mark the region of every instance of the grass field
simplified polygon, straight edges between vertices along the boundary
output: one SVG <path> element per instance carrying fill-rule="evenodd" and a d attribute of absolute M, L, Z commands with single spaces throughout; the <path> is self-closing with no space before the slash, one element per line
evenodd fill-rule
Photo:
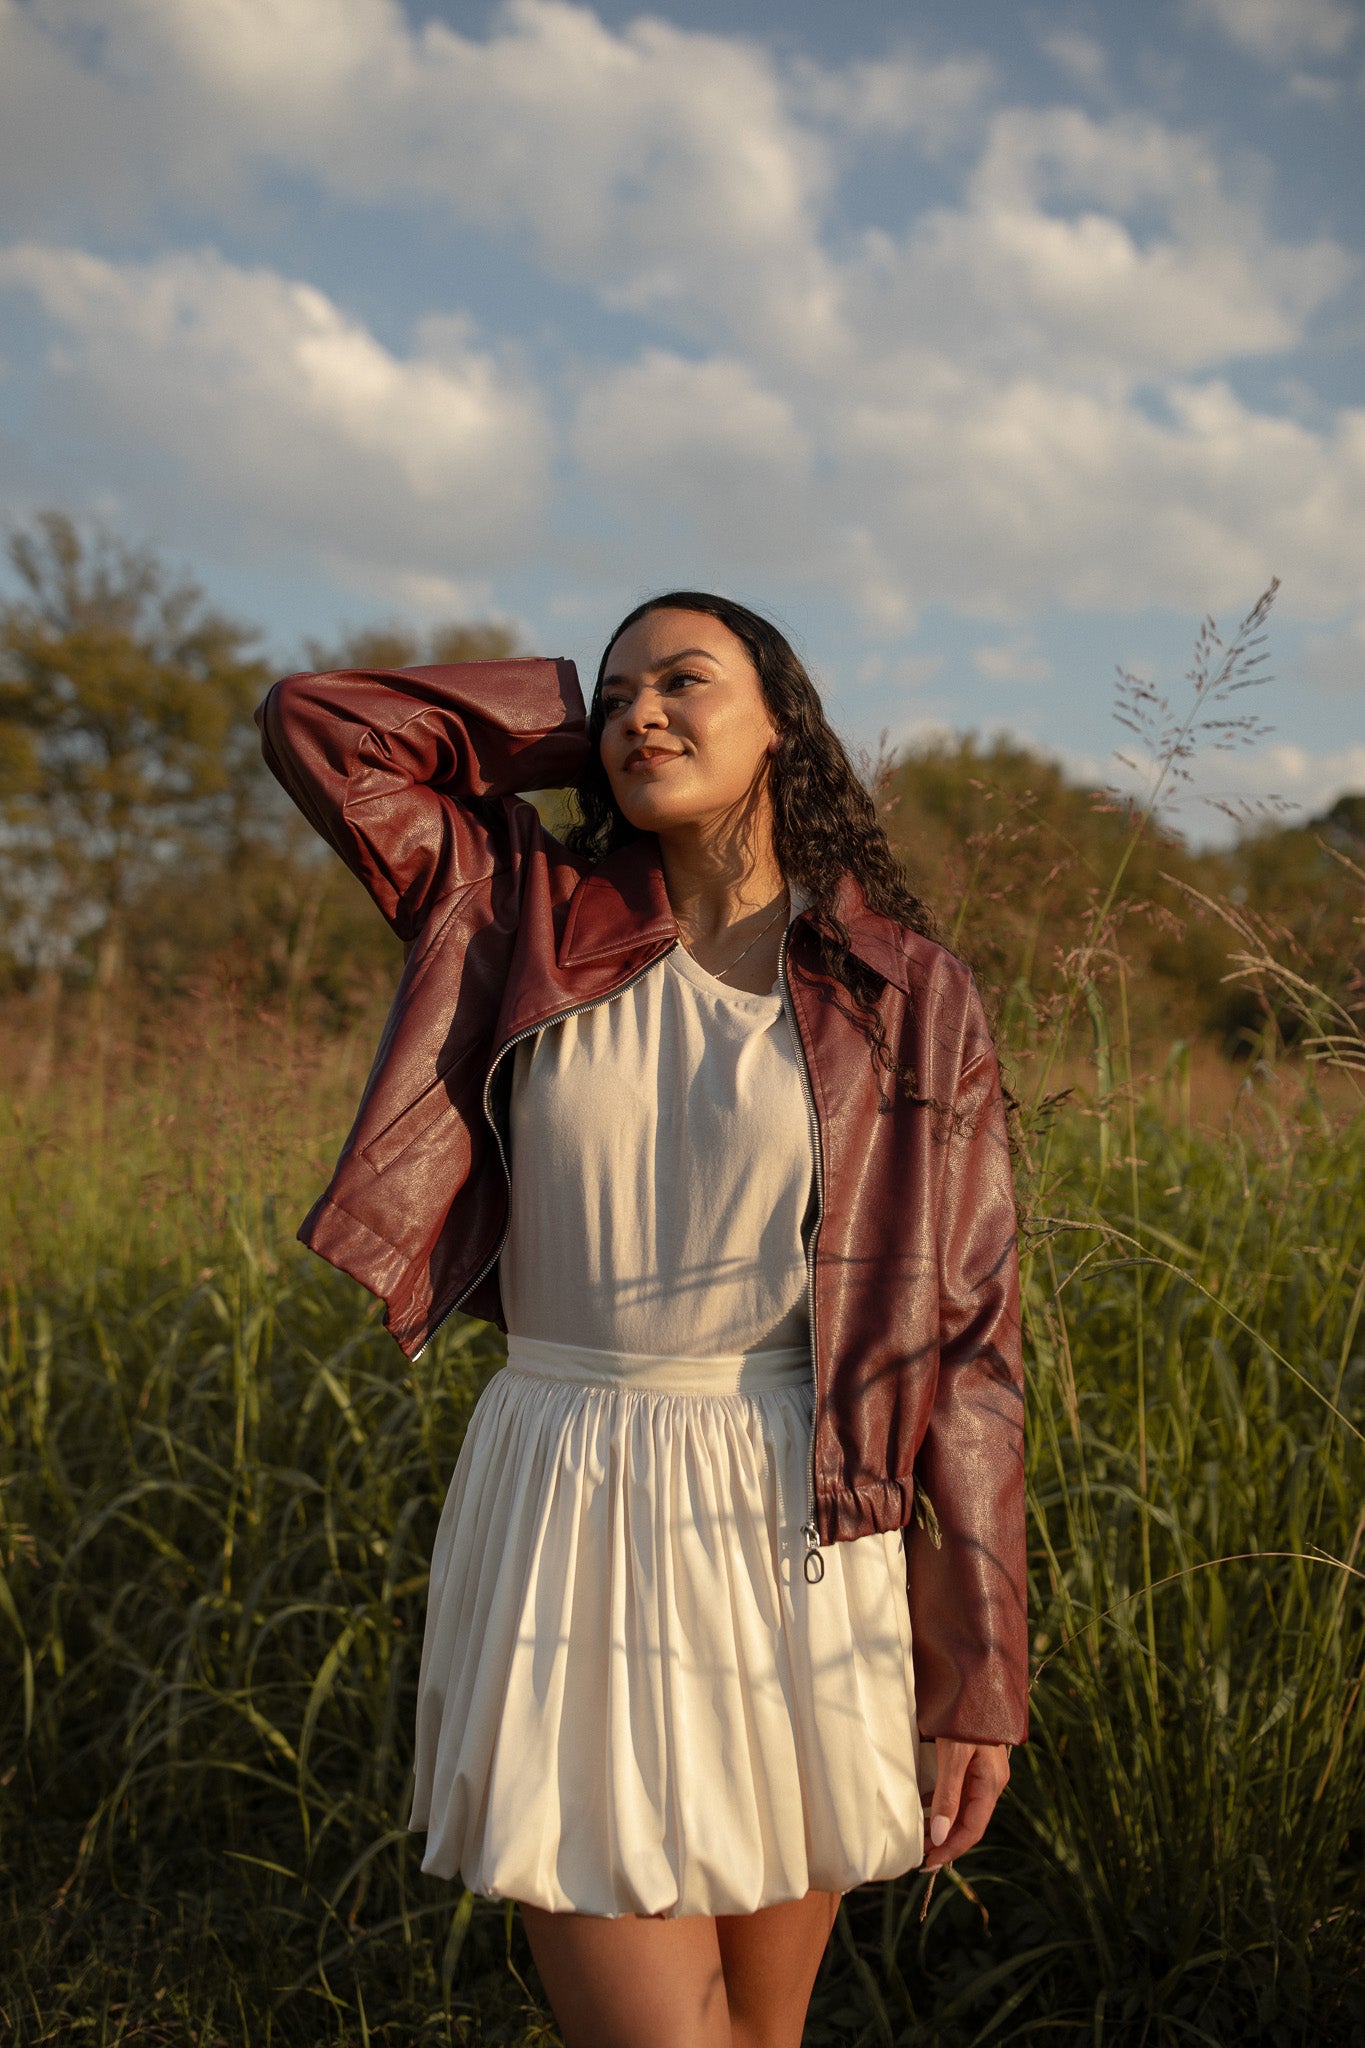
<path fill-rule="evenodd" d="M 499 1346 L 482 1325 L 454 1324 L 409 1368 L 365 1296 L 291 1243 L 362 1083 L 372 1035 L 328 1039 L 289 1019 L 246 1020 L 220 995 L 162 1021 L 140 1048 L 108 1025 L 67 1034 L 53 1085 L 0 1106 L 6 1311 L 0 1384 L 1 1717 L 0 2035 L 17 2043 L 518 2043 L 554 2040 L 518 1929 L 500 1910 L 421 1877 L 404 1819 L 427 1556 L 450 1466 Z M 816 1992 L 808 2042 L 1365 2043 L 1365 1442 L 1365 1124 L 1342 1089 L 1327 1099 L 1298 1075 L 1245 1081 L 1174 1063 L 1165 1089 L 1131 1084 L 1102 1034 L 1086 1088 L 1028 1123 L 1020 1165 L 1029 1376 L 1034 1730 L 987 1843 L 931 1891 L 918 1876 L 849 1898 Z"/>

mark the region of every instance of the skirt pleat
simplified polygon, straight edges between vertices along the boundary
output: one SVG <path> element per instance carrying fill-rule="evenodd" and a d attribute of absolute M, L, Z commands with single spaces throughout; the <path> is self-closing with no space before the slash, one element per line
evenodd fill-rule
<path fill-rule="evenodd" d="M 412 1828 L 427 1832 L 423 1869 L 488 1895 L 588 1915 L 735 1913 L 904 1872 L 921 1862 L 924 1839 L 902 1538 L 894 1531 L 823 1549 L 824 1579 L 809 1586 L 801 1566 L 812 1400 L 809 1365 L 758 1391 L 674 1391 L 666 1372 L 631 1373 L 619 1356 L 513 1342 L 510 1364 L 493 1378 L 477 1406 L 450 1485 L 434 1549 L 419 1690 Z M 684 1387 L 707 1386 L 706 1361 L 684 1361 Z"/>

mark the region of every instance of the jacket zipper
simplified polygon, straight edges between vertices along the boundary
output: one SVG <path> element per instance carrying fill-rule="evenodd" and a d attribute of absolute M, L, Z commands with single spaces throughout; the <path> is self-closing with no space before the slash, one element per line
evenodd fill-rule
<path fill-rule="evenodd" d="M 815 1456 L 818 1409 L 818 1391 L 815 1263 L 818 1238 L 824 1210 L 824 1190 L 820 1130 L 804 1047 L 791 998 L 787 969 L 789 927 L 784 931 L 779 951 L 778 970 L 784 1004 L 797 1049 L 811 1132 L 816 1186 L 817 1206 L 806 1249 L 808 1302 L 813 1382 L 812 1420 L 807 1471 L 806 1519 L 800 1530 L 805 1542 L 803 1576 L 808 1584 L 820 1583 L 825 1574 L 816 1515 L 815 1478 Z"/>
<path fill-rule="evenodd" d="M 591 1001 L 571 1006 L 515 1034 L 500 1047 L 489 1067 L 482 1093 L 483 1111 L 496 1141 L 508 1191 L 508 1214 L 495 1249 L 438 1322 L 433 1325 L 422 1347 L 429 1343 L 443 1323 L 477 1287 L 500 1257 L 510 1231 L 511 1171 L 500 1130 L 490 1107 L 489 1096 L 495 1074 L 504 1057 L 521 1042 L 546 1028 L 612 1000 L 632 987 L 675 948 L 679 941 L 675 939 L 671 944 L 623 983 Z"/>

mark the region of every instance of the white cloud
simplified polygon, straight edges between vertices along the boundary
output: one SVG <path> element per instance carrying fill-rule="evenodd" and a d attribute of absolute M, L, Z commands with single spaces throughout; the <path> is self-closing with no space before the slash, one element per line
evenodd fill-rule
<path fill-rule="evenodd" d="M 974 650 L 973 663 L 978 674 L 990 681 L 1035 683 L 1048 680 L 1052 674 L 1051 663 L 1030 650 L 1025 642 L 1015 641 L 981 645 Z"/>
<path fill-rule="evenodd" d="M 1348 0 L 1186 0 L 1192 17 L 1214 26 L 1248 54 L 1268 64 L 1278 64 L 1295 57 L 1328 58 L 1342 55 L 1351 40 L 1359 18 Z"/>
<path fill-rule="evenodd" d="M 761 387 L 746 364 L 735 360 L 690 361 L 663 350 L 651 349 L 626 369 L 608 373 L 589 386 L 581 402 L 575 432 L 575 447 L 585 466 L 606 477 L 636 476 L 667 492 L 679 475 L 679 465 L 696 455 L 706 467 L 717 463 L 741 473 L 761 467 L 774 484 L 794 485 L 802 481 L 808 458 L 808 440 L 786 401 Z"/>
<path fill-rule="evenodd" d="M 1064 28 L 1045 33 L 1040 40 L 1040 47 L 1058 68 L 1083 90 L 1094 92 L 1104 90 L 1108 81 L 1108 60 L 1103 45 L 1095 38 L 1078 30 Z"/>
<path fill-rule="evenodd" d="M 395 356 L 318 290 L 268 271 L 238 269 L 211 253 L 119 266 L 75 250 L 28 244 L 0 251 L 0 285 L 33 294 L 60 335 L 49 363 L 63 416 L 83 418 L 96 442 L 146 465 L 149 456 L 170 464 L 168 489 L 180 509 L 205 504 L 234 522 L 240 546 L 261 558 L 284 543 L 367 576 L 439 575 L 485 568 L 536 525 L 544 492 L 549 439 L 536 395 L 457 329 L 445 328 L 440 353 Z"/>
<path fill-rule="evenodd" d="M 961 735 L 951 722 L 943 718 L 916 714 L 894 723 L 887 729 L 887 747 L 892 753 L 897 754 L 954 746 Z"/>
<path fill-rule="evenodd" d="M 1120 393 L 1085 393 L 1032 376 L 1007 380 L 925 350 L 907 366 L 898 396 L 807 392 L 801 406 L 779 380 L 764 384 L 736 358 L 690 361 L 657 349 L 589 382 L 580 400 L 570 440 L 582 474 L 603 494 L 630 555 L 666 575 L 671 560 L 722 562 L 732 573 L 774 573 L 844 593 L 876 633 L 905 633 L 918 607 L 942 601 L 965 613 L 1016 620 L 1047 600 L 1078 608 L 1245 609 L 1276 572 L 1299 614 L 1337 610 L 1357 597 L 1365 511 L 1365 412 L 1342 414 L 1329 431 L 1256 413 L 1221 382 L 1171 384 L 1163 417 L 1151 417 Z M 1039 658 L 1018 636 L 982 647 L 976 669 L 996 681 L 1043 681 Z"/>
<path fill-rule="evenodd" d="M 626 581 L 682 560 L 822 584 L 889 636 L 936 600 L 1014 624 L 1037 606 L 1243 605 L 1278 570 L 1289 607 L 1336 614 L 1356 603 L 1365 532 L 1365 413 L 1345 411 L 1319 425 L 1258 412 L 1225 382 L 1230 362 L 1290 353 L 1355 266 L 1335 241 L 1277 238 L 1244 165 L 1234 186 L 1212 141 L 1149 117 L 999 105 L 999 72 L 975 56 L 926 62 L 906 52 L 841 68 L 784 63 L 757 42 L 641 16 L 618 30 L 569 0 L 506 0 L 481 36 L 410 19 L 390 0 L 0 0 L 0 171 L 35 218 L 65 208 L 87 242 L 121 210 L 149 241 L 163 199 L 243 235 L 244 207 L 288 206 L 270 181 L 280 168 L 356 220 L 369 205 L 480 228 L 610 308 L 648 316 L 652 345 L 608 369 L 560 359 L 571 402 L 556 544 L 575 571 L 594 553 Z M 548 404 L 456 314 L 432 314 L 400 353 L 309 286 L 202 254 L 122 267 L 82 254 L 46 231 L 5 262 L 53 323 L 52 372 L 71 416 L 126 464 L 157 455 L 183 479 L 179 506 L 222 507 L 239 534 L 408 577 L 413 600 L 526 561 L 551 470 Z M 858 234 L 837 212 L 839 172 L 856 147 L 941 146 L 979 136 L 977 159 L 952 196 L 892 233 Z M 1101 80 L 1099 45 L 1061 31 L 1048 44 L 1070 76 Z M 1299 55 L 1322 56 L 1334 0 L 1314 0 Z"/>
<path fill-rule="evenodd" d="M 793 67 L 788 97 L 796 109 L 861 136 L 912 137 L 930 152 L 940 150 L 969 133 L 983 105 L 998 88 L 998 68 L 990 58 L 979 56 L 924 60 L 905 52 L 882 59 L 856 62 L 838 71 L 804 60 Z"/>
<path fill-rule="evenodd" d="M 1000 385 L 941 361 L 925 365 L 904 400 L 853 404 L 840 438 L 850 504 L 860 501 L 889 576 L 895 566 L 920 602 L 933 597 L 977 614 L 1026 615 L 1044 592 L 1070 606 L 1126 610 L 1152 603 L 1196 609 L 1243 606 L 1278 571 L 1302 611 L 1336 610 L 1357 596 L 1365 511 L 1365 411 L 1343 415 L 1331 435 L 1254 413 L 1223 384 L 1171 388 L 1172 420 L 1158 423 L 1125 403 L 1022 379 Z"/>
<path fill-rule="evenodd" d="M 875 652 L 865 657 L 857 669 L 857 680 L 862 685 L 884 684 L 910 691 L 920 691 L 942 674 L 946 664 L 943 654 L 905 653 L 893 658 L 882 652 Z"/>
<path fill-rule="evenodd" d="M 1342 794 L 1365 791 L 1365 745 L 1351 744 L 1339 750 L 1317 750 L 1286 742 L 1272 742 L 1243 754 L 1201 756 L 1195 763 L 1197 798 L 1181 806 L 1180 821 L 1193 838 L 1220 830 L 1213 822 L 1219 812 L 1231 822 L 1273 818 L 1300 825 L 1323 814 Z"/>
<path fill-rule="evenodd" d="M 354 203 L 432 203 L 459 221 L 524 238 L 550 274 L 589 283 L 611 303 L 667 315 L 694 334 L 723 307 L 734 326 L 760 331 L 775 318 L 816 349 L 829 318 L 827 269 L 812 224 L 831 178 L 828 150 L 816 131 L 789 112 L 776 68 L 760 46 L 643 16 L 616 34 L 589 9 L 560 0 L 505 0 L 484 39 L 463 36 L 436 19 L 414 28 L 392 0 L 39 0 L 31 12 L 1 0 L 7 19 L 25 22 L 26 68 L 64 63 L 70 88 L 96 97 L 104 131 L 122 135 L 123 177 L 137 163 L 149 200 L 170 181 L 177 200 L 213 206 L 220 192 L 234 208 L 261 166 L 284 166 Z M 91 151 L 63 124 L 65 156 L 49 145 L 45 170 L 62 191 L 82 195 L 100 169 Z M 99 70 L 76 68 L 59 30 L 99 35 Z M 0 101 L 0 131 L 21 100 L 21 78 Z"/>
<path fill-rule="evenodd" d="M 689 559 L 797 568 L 796 556 L 813 554 L 817 523 L 813 518 L 810 441 L 788 400 L 761 386 L 745 363 L 732 359 L 690 360 L 653 348 L 631 365 L 592 378 L 580 397 L 570 439 L 581 469 L 637 528 L 642 520 L 659 555 L 680 546 Z"/>
<path fill-rule="evenodd" d="M 415 28 L 388 0 L 32 0 L 0 0 L 0 33 L 18 54 L 0 74 L 0 167 L 44 209 L 65 191 L 77 212 L 107 187 L 128 197 L 140 175 L 148 207 L 161 195 L 236 214 L 264 166 L 284 166 L 350 203 L 420 203 L 522 243 L 552 275 L 586 286 L 607 306 L 660 318 L 693 344 L 734 349 L 827 378 L 899 336 L 972 348 L 1018 368 L 1024 356 L 1146 378 L 1293 346 L 1309 316 L 1349 274 L 1350 260 L 1332 242 L 1276 243 L 1248 203 L 1229 200 L 1208 145 L 1147 118 L 1092 119 L 1075 108 L 998 109 L 963 204 L 924 214 L 904 240 L 870 235 L 862 260 L 836 260 L 826 230 L 838 163 L 833 137 L 907 136 L 935 144 L 976 124 L 1000 83 L 990 61 L 970 55 L 926 62 L 904 52 L 838 69 L 800 61 L 784 69 L 759 44 L 642 16 L 618 32 L 569 0 L 506 0 L 483 39 L 462 35 L 435 19 Z M 100 63 L 79 66 L 61 30 L 99 36 Z M 69 103 L 75 119 L 34 124 L 34 103 Z M 1057 46 L 1094 69 L 1098 51 L 1072 33 Z M 1156 214 L 1142 232 L 1123 216 Z"/>
<path fill-rule="evenodd" d="M 1076 109 L 1005 109 L 995 116 L 962 205 L 926 210 L 900 245 L 884 234 L 866 238 L 864 263 L 850 286 L 858 332 L 909 334 L 1018 369 L 1035 362 L 1055 377 L 1133 383 L 1219 365 L 1232 356 L 1281 352 L 1297 344 L 1311 315 L 1359 268 L 1354 256 L 1327 238 L 1295 245 L 1274 241 L 1249 203 L 1230 199 L 1205 143 L 1148 119 L 1124 115 L 1100 121 Z M 1141 233 L 1124 214 L 1144 219 Z"/>

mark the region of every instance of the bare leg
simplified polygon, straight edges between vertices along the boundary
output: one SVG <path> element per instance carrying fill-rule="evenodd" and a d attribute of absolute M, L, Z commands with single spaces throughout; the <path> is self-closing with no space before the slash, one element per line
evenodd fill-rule
<path fill-rule="evenodd" d="M 720 1916 L 715 1922 L 731 2023 L 733 2048 L 800 2048 L 807 2010 L 818 1969 L 840 1902 L 840 1894 L 814 1891 L 799 1900 L 768 1907 L 750 1915 Z"/>
<path fill-rule="evenodd" d="M 614 1919 L 572 1914 L 554 1914 L 522 1903 L 520 1910 L 533 1956 L 567 2048 L 733 2048 L 716 1920 L 702 1915 L 662 1920 L 631 1915 Z"/>

